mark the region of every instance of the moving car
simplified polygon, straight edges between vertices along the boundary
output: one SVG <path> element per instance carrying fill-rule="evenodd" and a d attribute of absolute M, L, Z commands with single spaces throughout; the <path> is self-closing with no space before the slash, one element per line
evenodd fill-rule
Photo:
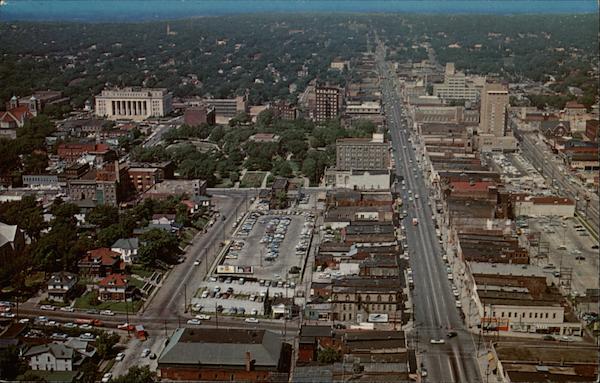
<path fill-rule="evenodd" d="M 444 344 L 445 342 L 445 340 L 440 338 L 441 339 L 433 339 L 433 337 L 430 341 L 431 344 Z"/>
<path fill-rule="evenodd" d="M 450 338 L 456 337 L 458 335 L 456 331 L 450 331 L 447 333 L 447 337 Z"/>
<path fill-rule="evenodd" d="M 210 320 L 211 317 L 209 315 L 203 314 L 198 314 L 200 315 L 196 315 L 195 319 L 196 318 L 200 320 Z"/>
<path fill-rule="evenodd" d="M 201 325 L 201 321 L 199 319 L 193 318 L 195 319 L 189 319 L 187 322 L 187 324 L 192 325 Z"/>
<path fill-rule="evenodd" d="M 253 317 L 249 318 L 246 318 L 245 321 L 247 323 L 259 323 L 259 320 Z"/>

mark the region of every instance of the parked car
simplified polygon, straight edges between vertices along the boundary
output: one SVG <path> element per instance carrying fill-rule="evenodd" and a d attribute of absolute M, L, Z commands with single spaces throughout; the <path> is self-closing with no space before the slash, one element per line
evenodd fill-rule
<path fill-rule="evenodd" d="M 200 320 L 210 320 L 211 317 L 209 315 L 203 314 L 198 314 L 200 315 L 196 315 L 196 318 Z"/>
<path fill-rule="evenodd" d="M 441 339 L 436 339 L 432 338 L 431 340 L 430 338 L 430 343 L 433 344 L 444 344 L 445 342 L 445 340 L 440 338 Z"/>
<path fill-rule="evenodd" d="M 117 361 L 122 361 L 124 359 L 125 355 L 125 353 L 121 352 L 119 353 L 118 353 L 115 359 Z"/>
<path fill-rule="evenodd" d="M 54 311 L 57 308 L 51 305 L 41 305 L 40 308 L 42 310 Z"/>
<path fill-rule="evenodd" d="M 247 323 L 259 323 L 259 320 L 253 317 L 249 317 L 251 318 L 246 318 L 245 321 Z"/>
<path fill-rule="evenodd" d="M 201 325 L 201 321 L 199 319 L 195 319 L 195 318 L 193 319 L 189 319 L 187 322 L 187 324 L 192 325 Z"/>
<path fill-rule="evenodd" d="M 61 311 L 70 312 L 74 312 L 74 308 L 69 306 L 64 306 L 66 307 L 61 307 L 60 309 Z"/>
<path fill-rule="evenodd" d="M 149 356 L 151 351 L 149 350 L 151 349 L 146 348 L 142 351 L 141 356 L 143 358 L 145 358 Z"/>
<path fill-rule="evenodd" d="M 109 372 L 104 374 L 101 380 L 102 383 L 107 383 L 111 381 L 112 377 L 112 373 Z"/>
<path fill-rule="evenodd" d="M 99 312 L 101 313 L 99 314 L 108 316 L 112 316 L 116 315 L 110 310 L 103 310 Z"/>

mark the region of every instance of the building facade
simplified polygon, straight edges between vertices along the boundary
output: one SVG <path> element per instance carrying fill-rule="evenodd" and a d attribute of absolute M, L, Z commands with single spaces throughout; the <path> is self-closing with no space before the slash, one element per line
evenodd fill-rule
<path fill-rule="evenodd" d="M 205 103 L 214 108 L 217 119 L 222 118 L 229 119 L 234 117 L 238 114 L 242 113 L 246 113 L 248 111 L 247 100 L 245 96 L 238 96 L 231 99 L 206 99 Z"/>
<path fill-rule="evenodd" d="M 454 63 L 447 63 L 444 79 L 444 83 L 440 84 L 433 84 L 433 94 L 445 101 L 458 100 L 465 100 L 473 102 L 479 101 L 480 93 L 480 88 L 468 80 L 467 76 L 462 72 L 457 72 L 455 69 Z"/>
<path fill-rule="evenodd" d="M 325 121 L 337 118 L 339 115 L 341 104 L 341 91 L 339 87 L 325 86 L 317 86 L 315 89 L 315 101 L 314 120 L 317 122 L 325 122 Z"/>
<path fill-rule="evenodd" d="M 509 97 L 508 88 L 506 85 L 498 83 L 486 83 L 483 88 L 481 98 L 481 106 L 479 130 L 479 134 L 490 134 L 496 137 L 501 137 L 505 136 L 507 120 L 507 108 L 509 104 Z"/>
<path fill-rule="evenodd" d="M 352 138 L 338 139 L 336 142 L 336 166 L 337 170 L 344 170 L 344 171 L 356 169 L 361 170 L 377 170 L 388 169 L 390 165 L 389 143 L 385 142 L 383 134 L 374 134 L 372 139 L 366 138 Z"/>
<path fill-rule="evenodd" d="M 163 117 L 172 111 L 172 96 L 167 89 L 161 88 L 152 89 L 148 88 L 130 87 L 117 89 L 106 89 L 102 91 L 100 95 L 96 97 L 96 103 L 95 114 L 100 117 L 105 117 L 111 119 L 120 119 L 143 120 L 150 117 Z"/>

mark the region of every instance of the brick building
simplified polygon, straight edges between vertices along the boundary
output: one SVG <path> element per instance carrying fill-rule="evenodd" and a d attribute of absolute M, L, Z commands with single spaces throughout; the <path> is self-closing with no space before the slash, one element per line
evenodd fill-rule
<path fill-rule="evenodd" d="M 291 363 L 292 349 L 290 345 L 282 341 L 279 335 L 274 332 L 267 330 L 233 329 L 229 328 L 212 329 L 194 328 L 178 328 L 173 334 L 158 359 L 159 376 L 163 379 L 185 381 L 283 382 L 288 380 Z"/>

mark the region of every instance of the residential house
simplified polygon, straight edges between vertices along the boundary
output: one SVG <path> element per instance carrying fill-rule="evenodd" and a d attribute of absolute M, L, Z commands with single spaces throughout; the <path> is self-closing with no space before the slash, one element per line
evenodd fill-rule
<path fill-rule="evenodd" d="M 28 360 L 28 364 L 33 371 L 73 371 L 75 364 L 79 364 L 82 356 L 74 351 L 73 349 L 61 343 L 50 343 L 31 347 L 23 356 Z"/>
<path fill-rule="evenodd" d="M 139 243 L 139 239 L 134 237 L 135 238 L 121 238 L 116 241 L 111 247 L 111 251 L 116 252 L 120 254 L 122 260 L 127 264 L 132 264 L 135 260 L 137 256 L 140 245 Z"/>
<path fill-rule="evenodd" d="M 124 263 L 121 259 L 121 254 L 108 248 L 98 248 L 87 252 L 85 256 L 78 262 L 78 267 L 81 274 L 96 277 L 103 277 L 110 274 L 121 272 L 124 268 Z"/>
<path fill-rule="evenodd" d="M 77 275 L 72 273 L 62 271 L 62 272 L 53 273 L 50 278 L 47 285 L 48 299 L 50 301 L 54 301 L 58 302 L 67 303 L 73 297 L 78 279 Z"/>
<path fill-rule="evenodd" d="M 125 275 L 119 274 L 111 274 L 104 278 L 98 282 L 98 299 L 102 301 L 126 301 L 129 286 L 128 281 Z"/>
<path fill-rule="evenodd" d="M 0 112 L 0 137 L 15 139 L 17 129 L 23 127 L 28 120 L 37 115 L 37 110 L 35 107 L 35 99 L 30 103 L 26 105 L 21 105 L 16 97 L 13 96 L 7 106 L 8 106 L 7 110 L 3 112 Z"/>

